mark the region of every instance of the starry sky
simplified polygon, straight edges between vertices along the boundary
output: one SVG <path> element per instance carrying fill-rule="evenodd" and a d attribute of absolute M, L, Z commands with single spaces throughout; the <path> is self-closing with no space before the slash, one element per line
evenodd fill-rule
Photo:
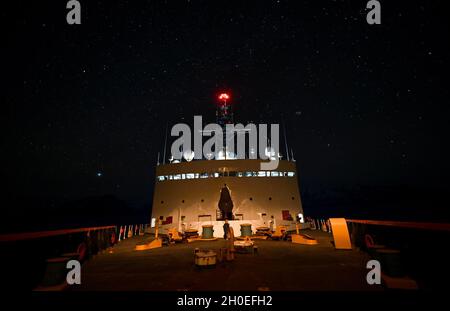
<path fill-rule="evenodd" d="M 150 214 L 156 154 L 163 149 L 165 127 L 201 114 L 208 121 L 214 121 L 217 91 L 231 91 L 235 120 L 273 123 L 284 121 L 290 146 L 294 150 L 306 212 L 321 210 L 320 197 L 332 198 L 335 192 L 348 201 L 367 192 L 376 197 L 378 189 L 391 189 L 400 205 L 421 191 L 431 191 L 427 201 L 435 198 L 434 193 L 444 193 L 448 190 L 449 156 L 448 137 L 449 119 L 447 75 L 448 55 L 448 18 L 441 1 L 381 1 L 381 25 L 367 25 L 365 1 L 81 1 L 81 25 L 67 25 L 65 1 L 40 0 L 28 3 L 13 25 L 7 39 L 7 50 L 23 71 L 20 83 L 6 90 L 6 118 L 2 150 L 6 159 L 1 169 L 8 182 L 6 193 L 13 198 L 39 198 L 47 200 L 72 200 L 94 196 L 111 195 Z"/>

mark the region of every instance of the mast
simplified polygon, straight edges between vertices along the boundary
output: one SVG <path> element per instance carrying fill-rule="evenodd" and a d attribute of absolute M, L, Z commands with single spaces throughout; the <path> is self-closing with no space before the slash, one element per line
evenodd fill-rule
<path fill-rule="evenodd" d="M 167 133 L 168 125 L 166 121 L 165 139 L 164 145 L 163 158 L 163 164 L 165 164 L 166 154 L 167 137 Z M 158 155 L 158 160 L 159 158 L 159 153 Z"/>
<path fill-rule="evenodd" d="M 234 119 L 233 114 L 232 107 L 229 102 L 231 96 L 227 93 L 221 93 L 218 97 L 220 102 L 217 107 L 216 114 L 216 123 L 220 125 L 222 129 L 223 135 L 223 141 L 222 150 L 224 154 L 225 160 L 227 156 L 226 140 L 227 138 L 226 125 L 229 124 L 234 124 Z"/>
<path fill-rule="evenodd" d="M 285 145 L 285 149 L 287 157 L 287 160 L 290 161 L 289 151 L 287 139 L 286 130 L 284 119 L 285 118 L 282 118 L 283 126 L 283 130 Z"/>

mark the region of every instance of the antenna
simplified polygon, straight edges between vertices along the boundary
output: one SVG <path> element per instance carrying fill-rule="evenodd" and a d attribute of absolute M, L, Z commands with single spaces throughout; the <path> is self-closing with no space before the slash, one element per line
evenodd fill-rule
<path fill-rule="evenodd" d="M 287 160 L 290 161 L 289 153 L 288 142 L 287 143 L 286 129 L 284 119 L 282 116 L 283 129 L 285 145 L 286 154 L 287 156 Z"/>
<path fill-rule="evenodd" d="M 294 163 L 295 161 L 295 160 L 292 148 L 291 149 L 291 159 Z"/>
<path fill-rule="evenodd" d="M 158 152 L 157 159 L 157 166 L 159 166 L 160 162 L 159 163 L 160 152 Z"/>
<path fill-rule="evenodd" d="M 234 124 L 232 107 L 229 101 L 231 101 L 231 97 L 230 93 L 225 92 L 218 95 L 218 100 L 221 102 L 217 105 L 216 112 L 216 123 L 221 126 L 224 134 L 223 138 L 222 149 L 225 159 L 227 159 L 227 145 L 226 124 Z"/>
<path fill-rule="evenodd" d="M 166 121 L 165 139 L 164 145 L 163 160 L 163 164 L 165 164 L 166 154 L 167 137 L 167 133 L 168 125 Z"/>

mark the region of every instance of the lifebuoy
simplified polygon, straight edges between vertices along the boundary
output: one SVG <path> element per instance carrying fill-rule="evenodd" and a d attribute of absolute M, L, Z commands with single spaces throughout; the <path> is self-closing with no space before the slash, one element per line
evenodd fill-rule
<path fill-rule="evenodd" d="M 367 234 L 365 236 L 365 244 L 367 248 L 373 248 L 375 244 L 373 239 L 371 235 Z"/>
<path fill-rule="evenodd" d="M 110 240 L 112 245 L 114 245 L 116 242 L 116 234 L 117 233 L 113 232 L 112 231 Z"/>
<path fill-rule="evenodd" d="M 124 228 L 122 225 L 120 228 L 119 238 L 122 237 L 122 239 L 125 239 L 124 232 Z"/>
<path fill-rule="evenodd" d="M 79 244 L 77 250 L 78 255 L 78 259 L 80 262 L 84 260 L 86 258 L 87 254 L 87 246 L 85 242 L 83 242 Z"/>

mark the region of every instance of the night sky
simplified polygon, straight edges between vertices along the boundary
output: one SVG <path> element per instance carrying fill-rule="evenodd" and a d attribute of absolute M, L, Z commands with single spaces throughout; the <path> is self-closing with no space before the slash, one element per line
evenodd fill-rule
<path fill-rule="evenodd" d="M 235 120 L 274 123 L 284 121 L 290 146 L 295 150 L 305 214 L 331 216 L 364 211 L 366 217 L 446 220 L 449 205 L 441 200 L 449 189 L 449 119 L 447 73 L 448 59 L 448 14 L 441 1 L 381 1 L 381 25 L 367 25 L 365 1 L 81 1 L 81 25 L 67 25 L 65 2 L 41 0 L 27 3 L 13 25 L 7 39 L 7 50 L 23 70 L 23 82 L 6 90 L 6 128 L 3 132 L 2 149 L 5 159 L 0 169 L 6 181 L 4 210 L 20 217 L 15 223 L 23 222 L 28 211 L 51 206 L 63 212 L 72 213 L 80 203 L 105 196 L 124 203 L 121 213 L 138 209 L 139 220 L 146 221 L 150 214 L 157 152 L 163 149 L 165 127 L 201 114 L 205 121 L 214 121 L 217 91 L 231 91 Z"/>

